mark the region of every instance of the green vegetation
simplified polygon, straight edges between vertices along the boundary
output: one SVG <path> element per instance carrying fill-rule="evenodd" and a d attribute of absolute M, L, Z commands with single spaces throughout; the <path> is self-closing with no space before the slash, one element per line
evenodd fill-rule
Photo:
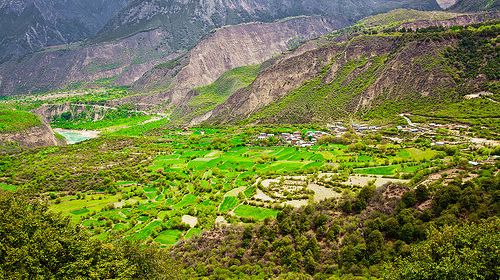
<path fill-rule="evenodd" d="M 86 110 L 76 116 L 69 113 L 64 113 L 52 122 L 53 127 L 69 129 L 93 130 L 114 127 L 118 127 L 131 126 L 142 123 L 152 118 L 152 117 L 141 112 L 137 112 L 131 109 L 130 106 L 122 106 L 115 109 L 108 109 L 100 107 L 95 107 L 89 106 Z M 95 116 L 99 116 L 100 120 L 94 121 Z"/>
<path fill-rule="evenodd" d="M 180 58 L 176 59 L 170 60 L 169 61 L 162 63 L 159 64 L 154 67 L 157 69 L 173 69 L 178 66 L 180 65 Z"/>
<path fill-rule="evenodd" d="M 257 207 L 246 205 L 239 205 L 234 211 L 236 215 L 240 217 L 249 218 L 253 219 L 257 221 L 261 221 L 267 218 L 271 217 L 275 218 L 278 212 L 275 210 Z"/>
<path fill-rule="evenodd" d="M 65 128 L 102 130 L 101 137 L 73 145 L 26 149 L 8 143 L 0 147 L 0 279 L 34 278 L 157 279 L 381 279 L 498 279 L 500 256 L 499 148 L 495 141 L 472 144 L 469 139 L 481 136 L 498 137 L 498 84 L 495 24 L 445 30 L 425 30 L 364 35 L 348 42 L 354 45 L 360 40 L 400 45 L 415 42 L 439 45 L 438 56 L 426 54 L 412 60 L 412 65 L 430 73 L 446 73 L 459 88 L 442 87 L 425 98 L 409 89 L 396 98 L 386 89 L 373 101 L 374 106 L 353 114 L 356 102 L 392 64 L 395 52 L 347 59 L 342 54 L 326 62 L 317 75 L 281 99 L 257 112 L 239 126 L 176 128 L 177 124 L 210 111 L 236 91 L 249 86 L 261 70 L 259 65 L 238 68 L 227 72 L 211 85 L 195 89 L 186 111 L 174 110 L 172 123 L 165 115 L 152 116 L 129 105 L 112 108 L 106 106 L 106 101 L 127 96 L 127 89 L 88 89 L 76 96 L 62 92 L 3 101 L 0 113 L 0 132 L 16 130 L 40 120 L 27 112 L 49 101 L 56 105 L 81 102 L 84 109 L 64 112 L 54 119 L 52 125 Z M 303 137 L 316 130 L 332 132 L 309 145 L 293 144 L 280 139 L 281 132 L 296 132 Z M 420 16 L 420 12 L 395 11 L 390 18 L 371 18 L 362 23 L 376 28 Z M 353 123 L 362 118 L 391 125 L 363 130 Z M 492 96 L 464 100 L 463 94 L 472 89 L 492 91 Z M 449 126 L 407 124 L 404 118 L 396 115 L 404 110 L 412 111 L 407 117 L 416 122 L 435 122 Z M 341 120 L 345 123 L 341 133 L 323 125 Z M 170 61 L 157 67 L 176 68 L 180 61 Z M 443 13 L 425 14 L 434 20 L 444 17 Z M 275 135 L 264 140 L 256 137 L 263 133 Z M 443 44 L 443 38 L 452 38 L 456 44 Z M 393 36 L 395 41 L 380 41 L 383 36 Z"/>
<path fill-rule="evenodd" d="M 453 5 L 450 9 L 454 11 L 465 12 L 469 12 L 490 11 L 494 11 L 500 9 L 500 4 L 498 1 L 494 0 L 458 0 L 455 5 Z"/>
<path fill-rule="evenodd" d="M 223 201 L 219 208 L 219 209 L 221 212 L 225 212 L 235 207 L 238 203 L 238 201 L 236 197 L 230 196 L 226 196 Z"/>
<path fill-rule="evenodd" d="M 364 58 L 357 60 L 342 62 L 338 60 L 327 65 L 316 78 L 306 82 L 300 87 L 290 93 L 278 101 L 266 107 L 250 117 L 246 122 L 250 122 L 261 120 L 268 122 L 298 123 L 319 122 L 326 122 L 335 120 L 350 115 L 351 100 L 366 90 L 375 80 L 375 73 L 381 70 L 387 58 L 387 55 L 369 58 Z M 338 63 L 342 66 L 336 73 L 334 79 L 328 84 L 323 83 L 330 70 L 333 63 Z"/>
<path fill-rule="evenodd" d="M 260 65 L 250 65 L 252 66 L 247 66 L 236 68 L 226 72 L 213 83 L 212 84 L 194 89 L 196 95 L 190 99 L 187 105 L 189 109 L 184 109 L 189 112 L 186 116 L 185 111 L 174 113 L 173 118 L 179 121 L 184 121 L 193 119 L 195 117 L 200 116 L 214 109 L 217 105 L 221 104 L 234 93 L 238 90 L 246 87 L 254 81 L 258 74 L 260 69 Z"/>
<path fill-rule="evenodd" d="M 397 27 L 404 23 L 408 23 L 420 20 L 444 20 L 452 18 L 457 16 L 458 14 L 441 11 L 423 11 L 404 9 L 397 9 L 389 12 L 368 17 L 362 20 L 357 24 L 354 27 L 382 30 Z"/>
<path fill-rule="evenodd" d="M 455 180 L 447 186 L 439 182 L 428 187 L 421 185 L 413 189 L 395 185 L 389 185 L 376 189 L 370 186 L 364 187 L 353 197 L 345 197 L 339 200 L 332 199 L 315 205 L 310 205 L 297 210 L 287 207 L 278 214 L 276 220 L 266 219 L 260 223 L 239 228 L 216 239 L 209 237 L 199 237 L 190 239 L 182 246 L 173 247 L 174 258 L 182 259 L 191 277 L 209 277 L 215 275 L 222 278 L 237 278 L 250 277 L 259 278 L 288 277 L 294 279 L 316 277 L 350 279 L 358 277 L 362 279 L 382 278 L 387 279 L 497 279 L 500 274 L 497 264 L 500 260 L 498 252 L 500 241 L 500 204 L 495 194 L 498 190 L 500 176 L 490 173 L 498 168 L 490 165 L 479 171 L 481 175 L 472 181 Z"/>
<path fill-rule="evenodd" d="M 496 218 L 477 224 L 473 223 L 469 224 L 450 226 L 445 226 L 441 231 L 437 229 L 432 228 L 428 235 L 428 239 L 415 246 L 412 247 L 407 257 L 396 261 L 394 264 L 389 264 L 387 270 L 391 279 L 439 278 L 440 279 L 472 279 L 476 278 L 491 279 L 498 277 L 499 273 L 497 265 L 499 258 L 497 253 L 500 240 L 500 219 Z"/>
<path fill-rule="evenodd" d="M 171 265 L 167 257 L 155 248 L 140 248 L 132 244 L 124 243 L 107 244 L 91 238 L 88 234 L 69 224 L 69 219 L 49 212 L 47 206 L 21 196 L 0 191 L 0 241 L 2 245 L 0 249 L 0 277 L 8 279 L 30 278 L 35 275 L 40 278 L 84 278 L 129 279 L 165 277 L 167 275 L 176 275 L 177 269 Z"/>
<path fill-rule="evenodd" d="M 17 132 L 22 131 L 28 129 L 32 127 L 40 126 L 42 123 L 39 117 L 34 114 L 30 112 L 15 109 L 7 108 L 3 107 L 5 106 L 0 106 L 0 133 Z"/>

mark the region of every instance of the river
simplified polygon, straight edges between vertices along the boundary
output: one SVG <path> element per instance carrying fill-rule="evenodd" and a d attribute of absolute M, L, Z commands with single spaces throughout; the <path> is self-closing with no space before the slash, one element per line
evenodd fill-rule
<path fill-rule="evenodd" d="M 63 136 L 68 144 L 74 144 L 82 142 L 90 139 L 97 138 L 99 135 L 99 131 L 77 130 L 72 130 L 56 128 L 54 131 Z"/>

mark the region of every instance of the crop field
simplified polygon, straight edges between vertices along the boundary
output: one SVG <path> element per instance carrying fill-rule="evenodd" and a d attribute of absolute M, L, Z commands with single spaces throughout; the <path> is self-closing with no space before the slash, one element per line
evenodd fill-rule
<path fill-rule="evenodd" d="M 0 189 L 12 191 L 32 186 L 31 178 L 39 178 L 36 184 L 48 199 L 51 211 L 60 213 L 71 218 L 72 223 L 82 225 L 95 237 L 103 240 L 128 239 L 168 246 L 214 227 L 218 218 L 231 224 L 251 223 L 275 217 L 286 204 L 298 206 L 322 199 L 339 197 L 343 194 L 353 195 L 360 189 L 359 182 L 369 182 L 369 176 L 384 176 L 389 180 L 403 178 L 408 179 L 443 161 L 446 156 L 444 152 L 413 143 L 394 144 L 390 143 L 366 144 L 363 139 L 350 138 L 349 143 L 325 143 L 303 148 L 280 144 L 262 146 L 254 141 L 260 132 L 275 133 L 299 131 L 304 134 L 315 127 L 285 126 L 197 128 L 182 130 L 166 128 L 170 121 L 168 117 L 160 117 L 119 109 L 101 120 L 94 121 L 84 117 L 73 119 L 56 119 L 52 125 L 67 128 L 100 130 L 101 137 L 65 147 L 54 147 L 31 151 L 18 158 L 5 158 L 0 166 L 6 175 L 0 180 Z M 340 174 L 332 185 L 316 185 L 307 191 L 263 191 L 258 182 L 288 176 L 312 176 L 319 173 Z M 115 99 L 123 95 L 122 90 L 84 94 L 90 103 L 101 101 L 107 93 Z M 42 102 L 46 97 L 56 102 L 68 101 L 64 94 L 54 94 L 31 102 Z M 347 179 L 354 174 L 368 177 L 351 185 Z M 262 203 L 258 198 L 268 194 L 281 196 Z M 35 167 L 26 162 L 39 162 Z"/>
<path fill-rule="evenodd" d="M 178 240 L 196 235 L 215 226 L 215 219 L 220 216 L 230 223 L 247 223 L 275 217 L 283 206 L 294 202 L 275 203 L 266 205 L 254 204 L 258 180 L 281 176 L 307 176 L 320 172 L 337 172 L 341 174 L 379 175 L 395 178 L 426 169 L 442 153 L 427 148 L 392 145 L 390 155 L 379 151 L 389 148 L 375 146 L 358 151 L 351 146 L 339 144 L 326 144 L 305 148 L 278 145 L 265 147 L 251 144 L 256 131 L 232 128 L 209 129 L 200 128 L 183 131 L 178 130 L 170 131 L 159 129 L 165 121 L 161 120 L 144 125 L 132 126 L 109 134 L 101 140 L 104 144 L 115 139 L 128 138 L 143 135 L 140 142 L 131 142 L 127 148 L 112 152 L 136 154 L 137 162 L 130 165 L 131 169 L 140 164 L 143 171 L 127 179 L 111 174 L 111 185 L 71 193 L 54 190 L 46 192 L 51 204 L 50 209 L 71 217 L 73 223 L 81 224 L 96 237 L 102 239 L 128 238 L 148 243 L 157 243 L 164 247 L 175 244 Z M 93 149 L 92 144 L 96 139 L 68 147 L 63 149 Z M 58 152 L 47 154 L 52 165 L 62 161 Z M 196 219 L 192 226 L 182 221 L 185 215 Z M 141 153 L 131 147 L 139 145 Z M 143 134 L 143 129 L 147 129 L 149 136 Z M 1 188 L 12 188 L 9 184 Z M 303 194 L 313 198 L 314 194 Z M 353 186 L 354 193 L 359 186 Z"/>

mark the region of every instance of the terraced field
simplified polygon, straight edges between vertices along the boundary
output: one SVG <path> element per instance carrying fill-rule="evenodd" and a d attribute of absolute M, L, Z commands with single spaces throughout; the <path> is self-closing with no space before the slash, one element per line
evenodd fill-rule
<path fill-rule="evenodd" d="M 360 187 L 372 181 L 378 185 L 390 182 L 408 183 L 396 180 L 401 176 L 426 169 L 440 152 L 428 149 L 395 145 L 382 147 L 374 146 L 358 151 L 351 146 L 336 144 L 327 144 L 304 148 L 281 146 L 262 147 L 253 145 L 254 132 L 234 128 L 216 129 L 203 128 L 186 131 L 157 130 L 162 121 L 151 123 L 148 150 L 153 157 L 143 155 L 147 163 L 143 177 L 128 181 L 116 181 L 111 189 L 96 191 L 81 192 L 76 195 L 63 192 L 46 193 L 51 199 L 51 210 L 71 216 L 73 223 L 80 223 L 100 239 L 128 238 L 169 246 L 184 238 L 188 238 L 214 226 L 217 220 L 223 219 L 229 223 L 247 223 L 275 217 L 282 207 L 289 205 L 298 207 L 313 201 L 336 198 L 345 193 L 354 195 Z M 266 200 L 273 193 L 263 192 L 257 185 L 259 181 L 287 176 L 297 176 L 314 183 L 308 177 L 322 173 L 335 174 L 332 185 L 313 184 L 307 191 L 294 194 L 281 191 L 280 201 L 273 197 Z M 142 135 L 143 127 L 133 126 L 109 135 L 115 137 Z M 385 152 L 388 147 L 392 150 L 390 157 Z M 350 177 L 345 174 L 360 174 Z M 379 178 L 380 174 L 388 179 Z"/>

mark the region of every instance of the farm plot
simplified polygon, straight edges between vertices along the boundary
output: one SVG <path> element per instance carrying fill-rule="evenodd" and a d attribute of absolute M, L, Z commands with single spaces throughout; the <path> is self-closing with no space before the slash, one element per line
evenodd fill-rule
<path fill-rule="evenodd" d="M 234 210 L 234 214 L 238 217 L 249 218 L 253 219 L 257 221 L 261 221 L 267 218 L 275 218 L 277 215 L 278 211 L 273 209 L 266 208 L 253 206 L 249 205 L 240 205 Z"/>
<path fill-rule="evenodd" d="M 79 197 L 63 193 L 57 194 L 57 198 L 52 200 L 51 210 L 69 215 L 75 223 L 80 223 L 92 233 L 104 239 L 134 238 L 147 243 L 154 242 L 167 246 L 174 244 L 180 239 L 196 235 L 219 224 L 258 221 L 276 216 L 280 208 L 286 205 L 298 207 L 311 203 L 338 197 L 345 193 L 353 194 L 361 187 L 374 180 L 377 186 L 389 182 L 404 182 L 391 178 L 381 178 L 381 176 L 394 177 L 400 173 L 412 173 L 429 166 L 428 160 L 434 157 L 435 151 L 412 148 L 390 147 L 391 155 L 380 153 L 376 147 L 360 151 L 353 151 L 350 146 L 334 144 L 319 145 L 308 148 L 277 146 L 268 147 L 252 146 L 252 142 L 244 132 L 229 131 L 222 129 L 196 129 L 192 131 L 157 131 L 147 138 L 154 141 L 150 148 L 156 153 L 151 153 L 144 166 L 145 172 L 138 178 L 126 178 L 99 192 L 81 193 Z M 332 172 L 331 178 L 324 178 L 328 172 Z M 266 177 L 261 187 L 257 182 Z M 143 125 L 149 126 L 155 122 Z"/>

